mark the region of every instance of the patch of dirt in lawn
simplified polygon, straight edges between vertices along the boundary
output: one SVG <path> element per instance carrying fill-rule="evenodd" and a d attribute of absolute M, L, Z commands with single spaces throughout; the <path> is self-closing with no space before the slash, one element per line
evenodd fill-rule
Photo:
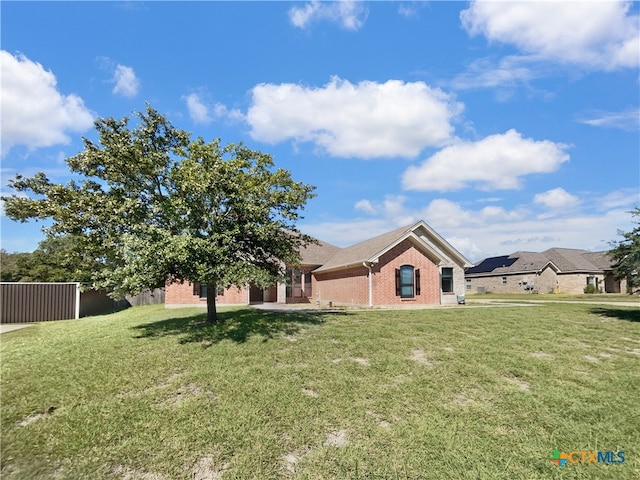
<path fill-rule="evenodd" d="M 416 349 L 418 350 L 413 350 L 410 359 L 418 363 L 429 367 L 433 366 L 434 362 L 428 359 L 424 351 L 420 349 Z"/>
<path fill-rule="evenodd" d="M 307 449 L 291 452 L 282 456 L 282 465 L 285 471 L 284 478 L 290 478 L 297 473 L 298 469 L 298 465 L 311 451 Z"/>
<path fill-rule="evenodd" d="M 300 457 L 293 453 L 288 453 L 290 454 L 286 454 L 283 458 L 284 468 L 289 472 L 293 474 L 296 473 L 296 465 L 301 459 Z"/>
<path fill-rule="evenodd" d="M 370 366 L 370 362 L 368 359 L 360 357 L 352 357 L 351 360 L 361 365 L 366 366 Z"/>
<path fill-rule="evenodd" d="M 320 395 L 317 392 L 311 389 L 303 388 L 302 391 L 303 394 L 307 396 L 316 398 Z"/>
<path fill-rule="evenodd" d="M 550 359 L 555 357 L 551 354 L 545 352 L 539 351 L 531 353 L 531 356 L 538 359 L 545 359 L 547 358 Z"/>
<path fill-rule="evenodd" d="M 525 391 L 529 391 L 530 389 L 530 385 L 526 382 L 514 376 L 504 376 L 503 378 L 510 383 L 518 387 L 520 390 Z"/>
<path fill-rule="evenodd" d="M 42 413 L 37 413 L 29 415 L 18 422 L 17 421 L 18 426 L 23 427 L 27 426 L 35 422 L 44 418 L 49 415 L 53 414 L 56 409 L 57 411 L 57 406 L 50 406 Z"/>
<path fill-rule="evenodd" d="M 411 380 L 410 373 L 409 375 L 403 374 L 399 374 L 394 377 L 390 379 L 390 382 L 383 385 L 384 387 L 391 388 L 396 388 L 401 386 L 407 382 Z"/>
<path fill-rule="evenodd" d="M 455 395 L 455 396 L 451 401 L 450 403 L 457 406 L 467 407 L 470 406 L 475 405 L 478 403 L 473 399 L 468 397 L 464 394 L 463 393 L 459 393 Z"/>
<path fill-rule="evenodd" d="M 382 418 L 379 414 L 372 410 L 367 410 L 365 413 L 370 416 L 375 420 L 379 427 L 386 429 L 390 428 L 390 423 Z"/>
<path fill-rule="evenodd" d="M 453 352 L 455 351 L 454 348 L 453 348 L 449 346 L 445 347 L 443 347 L 443 351 L 444 350 L 448 352 Z"/>
<path fill-rule="evenodd" d="M 493 408 L 493 406 L 481 390 L 475 389 L 457 392 L 449 402 L 449 404 L 459 407 L 463 407 L 470 408 L 468 407 L 481 408 Z"/>
<path fill-rule="evenodd" d="M 614 355 L 608 353 L 602 352 L 601 352 L 597 355 L 601 358 L 608 359 L 614 358 Z"/>
<path fill-rule="evenodd" d="M 43 418 L 46 415 L 39 413 L 36 414 L 33 414 L 28 416 L 24 418 L 20 421 L 18 423 L 19 426 L 24 427 L 29 425 Z"/>
<path fill-rule="evenodd" d="M 327 446 L 340 447 L 345 446 L 349 444 L 346 430 L 336 430 L 334 431 L 326 432 L 324 445 Z"/>
<path fill-rule="evenodd" d="M 122 465 L 118 465 L 112 469 L 112 474 L 117 475 L 120 480 L 168 480 L 168 477 L 160 473 L 153 472 L 149 472 L 139 469 L 135 469 Z"/>
<path fill-rule="evenodd" d="M 205 456 L 200 459 L 193 468 L 191 478 L 194 480 L 216 480 L 220 479 L 229 467 L 229 463 L 218 464 L 212 456 Z"/>

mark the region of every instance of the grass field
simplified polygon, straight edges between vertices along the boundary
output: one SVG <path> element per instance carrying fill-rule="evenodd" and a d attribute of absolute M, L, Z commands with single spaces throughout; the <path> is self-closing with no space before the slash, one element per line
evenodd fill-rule
<path fill-rule="evenodd" d="M 502 300 L 518 302 L 525 301 L 564 302 L 597 303 L 609 304 L 612 303 L 635 303 L 640 309 L 640 299 L 637 295 L 621 294 L 542 294 L 520 293 L 516 294 L 510 293 L 497 293 L 491 292 L 484 294 L 467 294 L 466 299 L 471 302 L 476 301 L 487 301 Z"/>
<path fill-rule="evenodd" d="M 428 310 L 325 313 L 275 313 L 246 308 L 222 310 L 223 324 L 206 326 L 202 310 L 166 310 L 161 306 L 137 307 L 116 313 L 73 321 L 45 323 L 1 336 L 1 472 L 3 480 L 14 479 L 430 479 L 501 479 L 574 478 L 640 479 L 640 309 L 618 306 L 547 304 L 521 307 L 467 307 Z M 554 464 L 549 460 L 554 451 L 624 451 L 624 464 Z"/>

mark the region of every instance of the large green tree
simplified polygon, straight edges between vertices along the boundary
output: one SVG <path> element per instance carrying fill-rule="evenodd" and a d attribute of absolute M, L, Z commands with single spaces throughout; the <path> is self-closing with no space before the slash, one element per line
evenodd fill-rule
<path fill-rule="evenodd" d="M 91 282 L 94 272 L 100 269 L 101 265 L 97 263 L 78 249 L 79 243 L 73 236 L 66 235 L 46 238 L 38 244 L 36 250 L 29 254 L 22 254 L 17 260 L 17 281 L 26 282 L 78 282 L 86 284 Z"/>
<path fill-rule="evenodd" d="M 633 290 L 640 287 L 640 207 L 637 206 L 630 212 L 633 218 L 632 222 L 636 225 L 629 233 L 618 229 L 618 234 L 624 238 L 621 240 L 612 242 L 613 248 L 609 251 L 610 255 L 616 262 L 613 268 L 614 275 L 618 278 L 622 279 L 627 278 L 630 284 L 630 288 Z"/>
<path fill-rule="evenodd" d="M 6 215 L 15 220 L 52 219 L 52 225 L 44 230 L 49 237 L 70 235 L 75 239 L 76 247 L 98 265 L 93 276 L 94 286 L 108 289 L 116 297 L 163 285 L 167 279 L 174 281 L 188 280 L 209 285 L 207 292 L 208 321 L 217 322 L 215 298 L 216 288 L 251 283 L 264 286 L 283 276 L 285 264 L 298 264 L 300 247 L 312 241 L 295 227 L 301 212 L 315 187 L 291 180 L 290 172 L 275 168 L 271 156 L 238 144 L 221 145 L 219 138 L 207 143 L 201 137 L 192 141 L 188 132 L 177 129 L 162 115 L 147 105 L 145 112 L 136 112 L 137 124 L 130 127 L 130 119 L 99 118 L 95 123 L 99 142 L 84 139 L 84 151 L 65 160 L 76 179 L 64 184 L 53 184 L 42 172 L 28 178 L 18 175 L 8 185 L 21 194 L 4 197 Z"/>

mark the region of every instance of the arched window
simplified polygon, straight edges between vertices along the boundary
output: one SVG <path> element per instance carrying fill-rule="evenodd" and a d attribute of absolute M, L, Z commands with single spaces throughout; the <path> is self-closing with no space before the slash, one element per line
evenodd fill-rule
<path fill-rule="evenodd" d="M 414 267 L 410 265 L 404 265 L 397 269 L 396 270 L 396 295 L 402 298 L 414 298 L 414 296 L 420 294 L 419 279 L 419 270 L 414 269 Z"/>

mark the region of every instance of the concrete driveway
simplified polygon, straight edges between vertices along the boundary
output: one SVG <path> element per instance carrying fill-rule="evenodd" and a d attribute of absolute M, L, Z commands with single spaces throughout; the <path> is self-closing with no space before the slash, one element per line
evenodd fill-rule
<path fill-rule="evenodd" d="M 27 323 L 24 323 L 20 324 L 0 324 L 0 334 L 19 329 L 28 327 L 33 325 L 35 324 Z"/>

